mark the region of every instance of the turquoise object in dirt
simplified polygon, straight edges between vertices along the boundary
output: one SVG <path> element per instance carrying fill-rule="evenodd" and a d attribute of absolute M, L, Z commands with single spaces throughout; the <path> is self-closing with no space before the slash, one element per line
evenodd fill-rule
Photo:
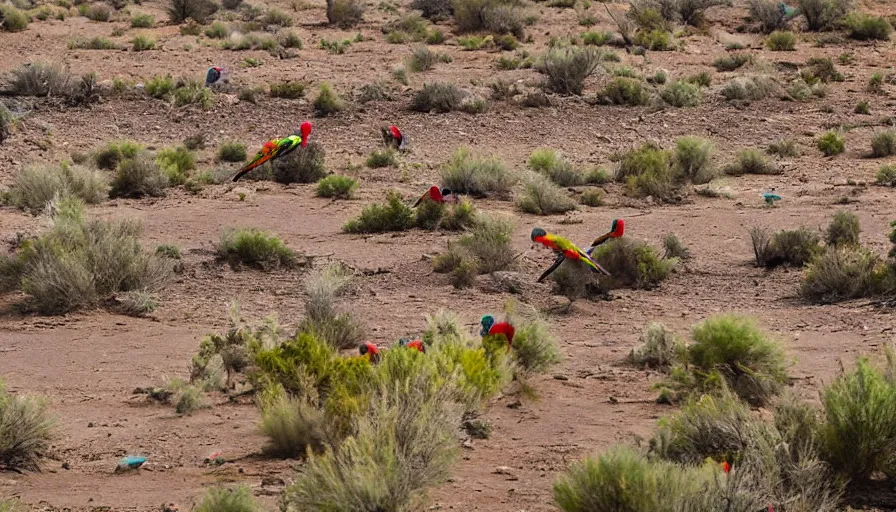
<path fill-rule="evenodd" d="M 772 205 L 777 201 L 781 200 L 782 199 L 779 195 L 769 192 L 767 192 L 762 194 L 762 196 L 767 204 Z"/>
<path fill-rule="evenodd" d="M 139 468 L 145 463 L 147 459 L 141 456 L 127 456 L 120 459 L 116 467 L 115 472 L 123 472 L 128 471 L 135 470 Z"/>

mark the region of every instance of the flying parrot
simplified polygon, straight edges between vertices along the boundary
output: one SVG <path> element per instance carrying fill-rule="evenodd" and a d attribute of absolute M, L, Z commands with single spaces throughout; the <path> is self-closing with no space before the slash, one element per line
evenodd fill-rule
<path fill-rule="evenodd" d="M 138 469 L 146 462 L 146 458 L 139 456 L 127 456 L 119 460 L 114 472 L 119 473 Z"/>
<path fill-rule="evenodd" d="M 548 233 L 544 230 L 536 227 L 532 231 L 531 238 L 534 242 L 538 242 L 553 250 L 558 254 L 558 258 L 553 265 L 540 276 L 537 282 L 541 282 L 561 264 L 563 258 L 582 261 L 594 271 L 609 276 L 610 274 L 598 264 L 592 260 L 589 254 L 579 248 L 568 239 Z"/>
<path fill-rule="evenodd" d="M 400 131 L 397 126 L 392 125 L 387 128 L 381 128 L 382 136 L 384 143 L 388 146 L 393 147 L 399 151 L 403 152 L 407 150 L 409 141 L 407 136 Z"/>
<path fill-rule="evenodd" d="M 495 318 L 491 315 L 484 315 L 481 319 L 480 323 L 482 327 L 479 334 L 483 337 L 488 335 L 491 336 L 503 335 L 506 339 L 508 345 L 511 345 L 515 332 L 513 325 L 508 322 L 501 322 L 495 323 Z"/>
<path fill-rule="evenodd" d="M 380 357 L 379 351 L 377 347 L 372 343 L 366 342 L 359 345 L 359 352 L 361 356 L 366 356 L 369 361 L 374 364 L 378 362 Z"/>
<path fill-rule="evenodd" d="M 227 71 L 223 68 L 219 66 L 213 66 L 208 69 L 206 75 L 205 84 L 206 86 L 219 85 L 228 81 L 228 75 Z"/>
<path fill-rule="evenodd" d="M 399 346 L 408 348 L 416 350 L 422 353 L 426 352 L 425 346 L 421 340 L 417 340 L 409 341 L 405 338 L 401 338 L 399 341 Z"/>
<path fill-rule="evenodd" d="M 306 147 L 312 131 L 312 124 L 306 121 L 301 124 L 298 132 L 281 139 L 274 139 L 266 142 L 259 152 L 252 159 L 252 160 L 242 167 L 233 178 L 232 181 L 236 182 L 243 176 L 252 170 L 266 162 L 285 156 L 299 147 Z"/>
<path fill-rule="evenodd" d="M 444 188 L 440 188 L 437 186 L 431 186 L 413 205 L 412 207 L 417 207 L 422 202 L 427 199 L 431 200 L 438 203 L 445 203 L 446 200 L 457 201 L 457 197 L 450 189 Z"/>

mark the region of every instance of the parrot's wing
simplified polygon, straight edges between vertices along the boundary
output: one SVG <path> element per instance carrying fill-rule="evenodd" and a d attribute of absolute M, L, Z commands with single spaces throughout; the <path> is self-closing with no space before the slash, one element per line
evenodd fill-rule
<path fill-rule="evenodd" d="M 590 267 L 595 271 L 603 274 L 609 277 L 611 274 L 601 266 L 592 259 L 589 254 L 585 252 L 578 248 L 576 248 L 582 260 Z"/>
<path fill-rule="evenodd" d="M 247 164 L 242 167 L 232 179 L 233 183 L 237 181 L 243 176 L 254 169 L 268 161 L 274 156 L 274 151 L 265 152 L 264 149 L 257 153 Z"/>
<path fill-rule="evenodd" d="M 281 139 L 275 139 L 267 142 L 257 154 L 233 177 L 232 181 L 237 182 L 242 176 L 266 162 L 284 155 L 298 147 L 301 142 L 301 137 L 297 136 L 292 136 Z"/>

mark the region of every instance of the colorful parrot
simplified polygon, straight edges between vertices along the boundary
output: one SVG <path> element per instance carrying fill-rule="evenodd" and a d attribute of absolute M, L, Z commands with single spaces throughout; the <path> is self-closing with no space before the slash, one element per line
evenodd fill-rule
<path fill-rule="evenodd" d="M 512 341 L 515 333 L 515 328 L 507 321 L 495 323 L 495 318 L 491 315 L 484 315 L 480 320 L 481 327 L 480 334 L 482 337 L 503 335 L 507 341 L 508 345 L 512 345 Z"/>
<path fill-rule="evenodd" d="M 422 353 L 426 352 L 425 346 L 421 340 L 417 340 L 409 341 L 405 338 L 399 338 L 399 346 L 407 348 L 416 350 Z"/>
<path fill-rule="evenodd" d="M 366 342 L 359 345 L 359 352 L 361 356 L 366 356 L 369 361 L 374 364 L 378 362 L 380 357 L 379 350 L 373 343 Z"/>
<path fill-rule="evenodd" d="M 206 75 L 205 84 L 206 86 L 219 85 L 228 81 L 228 75 L 227 71 L 223 68 L 218 66 L 213 66 L 208 69 Z"/>
<path fill-rule="evenodd" d="M 305 121 L 300 126 L 299 131 L 295 134 L 279 139 L 274 139 L 266 142 L 259 152 L 253 157 L 251 161 L 241 168 L 231 181 L 237 182 L 240 178 L 252 170 L 266 162 L 285 156 L 299 147 L 306 147 L 313 129 L 310 122 Z"/>
<path fill-rule="evenodd" d="M 417 207 L 422 202 L 427 199 L 431 200 L 438 203 L 444 203 L 448 200 L 455 202 L 457 201 L 457 197 L 450 189 L 444 188 L 440 188 L 437 186 L 431 186 L 427 192 L 426 192 L 414 203 L 412 207 Z"/>
<path fill-rule="evenodd" d="M 115 473 L 125 472 L 138 469 L 146 462 L 146 458 L 139 456 L 127 456 L 121 459 L 120 459 L 115 469 Z"/>
<path fill-rule="evenodd" d="M 625 224 L 623 219 L 614 219 L 611 225 L 611 230 L 603 235 L 600 236 L 593 241 L 590 248 L 585 252 L 590 256 L 595 248 L 611 238 L 621 238 L 624 234 Z"/>
<path fill-rule="evenodd" d="M 407 136 L 400 131 L 397 126 L 392 125 L 387 128 L 381 128 L 382 136 L 384 143 L 388 146 L 393 147 L 399 151 L 403 152 L 407 150 L 409 141 Z"/>
<path fill-rule="evenodd" d="M 537 282 L 541 282 L 561 264 L 563 258 L 582 261 L 594 271 L 609 276 L 609 272 L 592 260 L 589 254 L 579 248 L 568 239 L 552 234 L 548 234 L 545 230 L 536 227 L 532 230 L 531 239 L 535 242 L 540 243 L 553 250 L 558 254 L 558 258 L 552 266 L 540 276 Z"/>

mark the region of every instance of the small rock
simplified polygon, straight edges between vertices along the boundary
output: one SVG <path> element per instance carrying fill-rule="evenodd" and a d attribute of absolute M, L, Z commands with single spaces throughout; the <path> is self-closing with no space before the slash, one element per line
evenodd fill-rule
<path fill-rule="evenodd" d="M 493 474 L 512 475 L 511 471 L 513 469 L 507 466 L 498 466 L 493 472 Z"/>
<path fill-rule="evenodd" d="M 70 464 L 67 462 L 63 462 L 61 466 L 63 470 L 70 470 Z"/>
<path fill-rule="evenodd" d="M 556 380 L 564 381 L 568 381 L 569 380 L 567 376 L 558 374 L 559 375 L 555 375 L 552 377 Z"/>

